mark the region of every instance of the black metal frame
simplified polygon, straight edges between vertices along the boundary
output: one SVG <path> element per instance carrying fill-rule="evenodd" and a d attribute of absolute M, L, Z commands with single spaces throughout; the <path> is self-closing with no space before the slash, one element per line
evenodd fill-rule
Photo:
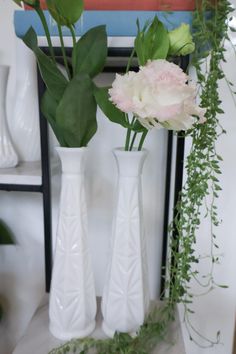
<path fill-rule="evenodd" d="M 51 202 L 50 179 L 50 163 L 49 158 L 48 135 L 48 126 L 46 121 L 40 112 L 39 116 L 40 132 L 41 154 L 41 159 L 42 181 L 40 185 L 32 185 L 14 184 L 0 183 L 0 190 L 6 191 L 29 192 L 37 192 L 42 193 L 43 203 L 44 227 L 45 263 L 45 273 L 46 291 L 49 292 L 50 288 L 51 275 L 52 263 L 52 233 L 51 210 Z M 38 86 L 39 98 L 42 93 L 44 89 L 42 83 L 42 79 L 38 79 Z"/>
<path fill-rule="evenodd" d="M 43 182 L 42 184 L 44 200 L 44 216 L 45 238 L 45 263 L 46 285 L 46 290 L 49 291 L 52 271 L 52 245 L 51 230 L 49 234 L 49 229 L 51 229 L 51 203 L 50 194 L 49 165 L 50 167 L 48 152 L 48 137 L 47 122 L 40 112 L 41 144 L 42 158 Z M 173 143 L 173 132 L 168 132 L 167 151 L 166 178 L 165 193 L 164 212 L 163 235 L 162 265 L 161 278 L 161 295 L 165 287 L 165 268 L 167 260 L 168 236 L 169 210 L 170 208 L 171 183 L 172 169 Z M 175 184 L 174 182 L 174 205 L 176 205 L 182 187 L 183 173 L 184 145 L 184 138 L 179 135 L 177 140 L 176 155 Z M 133 48 L 121 47 L 117 48 L 108 48 L 108 57 L 129 57 Z M 105 66 L 104 72 L 124 72 L 125 68 L 124 65 L 119 65 L 115 66 Z M 186 72 L 189 62 L 189 57 L 181 57 L 178 62 L 182 69 Z M 39 101 L 45 89 L 45 86 L 39 74 L 38 76 L 39 96 Z M 55 48 L 56 57 L 61 55 L 60 48 Z M 71 55 L 72 48 L 66 48 L 67 55 Z M 48 53 L 48 47 L 42 47 L 41 49 L 46 53 Z M 138 70 L 137 66 L 131 66 L 131 70 Z M 176 231 L 172 237 L 177 237 Z"/>
<path fill-rule="evenodd" d="M 173 146 L 173 133 L 171 130 L 168 134 L 167 151 L 166 178 L 164 211 L 163 230 L 162 262 L 161 266 L 161 282 L 160 295 L 163 299 L 165 289 L 166 267 L 167 260 L 168 254 L 168 231 L 170 212 L 170 204 L 171 186 L 172 168 Z M 173 207 L 177 205 L 179 198 L 179 194 L 182 189 L 183 179 L 184 163 L 185 141 L 182 132 L 177 135 L 176 151 L 175 168 L 174 195 L 174 200 Z M 189 64 L 189 56 L 181 57 L 180 65 L 184 72 L 186 72 L 188 68 Z M 176 240 L 178 239 L 178 233 L 175 227 L 171 236 Z M 175 219 L 177 215 L 177 211 L 175 208 L 173 214 L 173 219 Z M 174 260 L 173 255 L 171 259 L 171 264 L 174 264 Z M 177 244 L 177 250 L 178 248 L 178 242 Z"/>

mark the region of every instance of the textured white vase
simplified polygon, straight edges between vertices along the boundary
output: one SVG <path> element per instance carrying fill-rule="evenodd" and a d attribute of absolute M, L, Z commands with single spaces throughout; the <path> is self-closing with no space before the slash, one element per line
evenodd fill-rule
<path fill-rule="evenodd" d="M 141 175 L 147 151 L 137 151 L 127 152 L 117 148 L 114 152 L 118 168 L 119 174 L 117 193 L 117 203 L 113 223 L 113 229 L 111 257 L 104 289 L 102 301 L 103 327 L 103 331 L 111 338 L 116 331 L 126 333 L 134 334 L 140 327 L 143 324 L 149 308 L 149 294 L 146 251 L 145 239 L 143 223 L 142 200 Z"/>
<path fill-rule="evenodd" d="M 64 148 L 58 147 L 57 149 L 62 165 L 62 181 L 56 246 L 51 287 L 49 308 L 50 326 L 51 333 L 56 337 L 62 340 L 85 337 L 92 333 L 95 327 L 96 305 L 95 289 L 89 249 L 88 250 L 87 237 L 88 230 L 87 223 L 87 212 L 84 181 L 85 179 L 84 174 L 86 154 L 86 148 Z"/>
<path fill-rule="evenodd" d="M 14 114 L 13 118 L 9 123 L 11 133 L 14 143 L 20 161 L 37 161 L 41 159 L 40 150 L 40 141 L 39 118 L 38 86 L 37 77 L 37 68 L 35 56 L 25 45 L 20 39 L 16 39 L 16 85 L 14 107 Z"/>
<path fill-rule="evenodd" d="M 7 86 L 9 74 L 9 70 L 10 70 L 8 66 L 0 66 L 0 168 L 4 168 L 15 167 L 18 162 L 18 158 L 13 146 L 9 132 L 6 111 L 6 98 Z"/>

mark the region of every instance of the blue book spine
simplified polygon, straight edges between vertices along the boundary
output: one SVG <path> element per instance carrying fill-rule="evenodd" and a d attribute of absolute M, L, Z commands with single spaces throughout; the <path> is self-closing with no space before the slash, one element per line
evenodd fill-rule
<path fill-rule="evenodd" d="M 169 12 L 141 11 L 85 11 L 75 27 L 76 35 L 80 36 L 86 32 L 91 28 L 96 26 L 105 24 L 107 29 L 108 36 L 136 36 L 137 32 L 136 21 L 138 18 L 142 27 L 147 20 L 152 20 L 155 15 L 164 23 L 169 30 L 174 29 L 182 23 L 192 24 L 193 13 L 188 11 Z M 14 12 L 14 22 L 16 35 L 19 37 L 23 37 L 29 28 L 32 26 L 36 32 L 38 36 L 45 36 L 44 31 L 38 15 L 33 11 L 18 11 L 20 10 Z M 44 11 L 50 32 L 51 36 L 58 36 L 57 25 L 50 15 L 48 11 Z M 63 27 L 63 36 L 71 36 L 69 28 Z"/>

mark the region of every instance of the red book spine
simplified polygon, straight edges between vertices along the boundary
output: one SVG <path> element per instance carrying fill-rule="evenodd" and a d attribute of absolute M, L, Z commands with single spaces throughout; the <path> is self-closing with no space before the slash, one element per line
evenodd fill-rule
<path fill-rule="evenodd" d="M 191 11 L 195 9 L 195 0 L 85 0 L 85 10 L 126 10 L 161 11 Z M 46 0 L 40 0 L 42 9 L 46 9 L 47 8 L 46 4 Z M 25 6 L 26 9 L 32 9 L 28 6 Z"/>

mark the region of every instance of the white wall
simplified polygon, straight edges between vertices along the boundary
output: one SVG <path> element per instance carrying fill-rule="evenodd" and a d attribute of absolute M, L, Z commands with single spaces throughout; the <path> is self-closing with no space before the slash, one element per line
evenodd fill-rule
<path fill-rule="evenodd" d="M 23 333 L 44 292 L 43 235 L 41 196 L 34 194 L 0 192 L 0 216 L 9 223 L 17 238 L 17 246 L 0 247 L 0 292 L 8 298 L 8 316 L 4 325 L 7 330 L 5 337 L 0 333 L 0 354 L 8 354 L 18 339 Z M 222 165 L 223 174 L 221 178 L 223 190 L 219 204 L 219 212 L 223 222 L 217 231 L 220 242 L 220 252 L 224 254 L 221 265 L 216 268 L 216 278 L 219 283 L 226 283 L 231 287 L 227 290 L 217 290 L 205 297 L 200 298 L 195 304 L 196 312 L 193 319 L 201 332 L 208 336 L 213 336 L 218 329 L 222 329 L 222 340 L 225 344 L 213 349 L 202 350 L 191 343 L 185 334 L 186 354 L 230 354 L 231 350 L 236 293 L 236 282 L 234 278 L 234 269 L 236 269 L 236 260 L 234 256 L 234 249 L 236 245 L 234 234 L 236 227 L 235 209 L 236 191 L 234 180 L 236 176 L 236 164 L 234 160 L 236 125 L 235 113 L 236 111 L 226 87 L 223 83 L 221 87 L 226 113 L 221 119 L 224 126 L 229 133 L 225 136 L 221 137 L 219 143 L 219 151 L 225 159 Z M 123 144 L 123 133 L 119 127 L 113 126 L 99 114 L 99 130 L 91 145 L 88 170 L 88 202 L 90 213 L 90 242 L 95 274 L 97 293 L 101 294 L 107 258 L 111 223 L 111 206 L 114 200 L 114 183 L 116 172 L 113 158 L 110 151 L 112 147 Z M 164 176 L 163 163 L 165 156 L 163 149 L 166 140 L 164 132 L 153 132 L 147 142 L 147 147 L 150 151 L 150 155 L 147 161 L 144 176 L 144 183 L 146 187 L 144 201 L 146 222 L 147 226 L 151 293 L 153 298 L 157 295 L 159 286 L 160 252 L 161 246 L 162 213 L 160 206 L 163 200 L 163 181 Z M 13 119 L 14 93 L 15 40 L 12 19 L 14 6 L 12 1 L 6 0 L 0 0 L 0 64 L 12 64 L 12 73 L 8 96 L 8 113 L 9 119 Z M 207 225 L 203 225 L 198 235 L 198 246 L 200 253 L 207 253 L 208 247 L 208 232 Z M 59 179 L 55 178 L 53 182 L 53 209 L 54 231 L 56 222 L 59 187 Z M 235 59 L 233 53 L 229 50 L 227 69 L 231 77 L 234 75 L 236 83 L 236 73 L 231 72 Z M 4 337 L 6 346 L 2 347 Z"/>

